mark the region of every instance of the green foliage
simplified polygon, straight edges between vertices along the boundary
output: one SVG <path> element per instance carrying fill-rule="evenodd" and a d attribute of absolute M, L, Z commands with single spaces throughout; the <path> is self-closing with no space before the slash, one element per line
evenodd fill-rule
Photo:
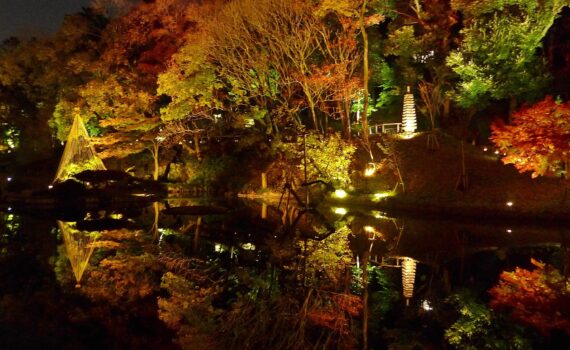
<path fill-rule="evenodd" d="M 206 61 L 208 50 L 203 38 L 201 41 L 190 41 L 184 46 L 173 57 L 173 62 L 166 71 L 160 74 L 157 81 L 158 85 L 157 92 L 170 97 L 171 101 L 160 110 L 161 118 L 165 121 L 179 120 L 194 116 L 200 116 L 204 109 L 213 109 L 222 107 L 219 101 L 215 98 L 214 94 L 215 90 L 221 87 L 213 67 Z"/>
<path fill-rule="evenodd" d="M 458 349 L 476 350 L 479 349 L 531 349 L 528 339 L 524 337 L 521 329 L 509 327 L 505 321 L 496 315 L 485 305 L 479 302 L 467 290 L 453 295 L 449 298 L 449 302 L 453 305 L 459 314 L 459 318 L 449 328 L 445 330 L 445 338 L 449 344 Z"/>
<path fill-rule="evenodd" d="M 372 315 L 372 320 L 376 320 L 380 321 L 391 309 L 394 303 L 400 299 L 399 286 L 400 279 L 396 278 L 388 271 L 379 267 L 371 266 L 369 270 L 369 288 L 371 289 L 370 300 L 372 307 L 371 313 Z"/>
<path fill-rule="evenodd" d="M 2 129 L 2 136 L 0 142 L 0 151 L 10 150 L 14 150 L 19 148 L 20 144 L 20 131 L 18 128 L 11 126 Z"/>
<path fill-rule="evenodd" d="M 191 180 L 192 183 L 196 183 L 208 186 L 214 185 L 219 182 L 223 180 L 223 176 L 227 171 L 231 171 L 234 167 L 236 163 L 236 159 L 229 156 L 224 155 L 219 157 L 207 157 L 202 161 L 197 169 L 197 173 L 193 180 Z"/>
<path fill-rule="evenodd" d="M 393 105 L 397 102 L 401 102 L 401 93 L 396 79 L 395 70 L 384 60 L 379 61 L 379 74 L 380 80 L 379 87 L 381 90 L 376 101 L 376 108 L 386 108 Z"/>
<path fill-rule="evenodd" d="M 545 63 L 536 53 L 542 45 L 542 40 L 566 1 L 553 0 L 545 2 L 539 6 L 532 2 L 517 2 L 515 11 L 511 8 L 500 11 L 502 7 L 488 16 L 473 18 L 462 31 L 463 40 L 459 49 L 448 56 L 447 64 L 460 78 L 456 99 L 462 108 L 483 107 L 491 100 L 498 100 L 510 97 L 521 97 L 528 99 L 535 97 L 543 90 L 549 81 Z"/>
<path fill-rule="evenodd" d="M 329 182 L 336 186 L 342 186 L 350 183 L 349 168 L 352 161 L 352 157 L 356 149 L 354 145 L 344 140 L 337 134 L 333 134 L 326 137 L 314 133 L 306 135 L 308 181 L 316 179 L 321 179 L 326 182 Z M 280 145 L 287 158 L 294 164 L 298 164 L 299 169 L 303 170 L 303 139 L 300 137 L 297 143 L 284 144 Z"/>
<path fill-rule="evenodd" d="M 341 281 L 344 280 L 352 262 L 352 252 L 349 245 L 349 237 L 351 230 L 346 225 L 322 241 L 307 240 L 306 245 L 307 254 L 306 259 L 306 264 L 308 280 L 317 285 L 324 283 L 339 287 L 341 286 Z M 298 245 L 304 252 L 305 248 L 303 243 L 299 241 Z"/>

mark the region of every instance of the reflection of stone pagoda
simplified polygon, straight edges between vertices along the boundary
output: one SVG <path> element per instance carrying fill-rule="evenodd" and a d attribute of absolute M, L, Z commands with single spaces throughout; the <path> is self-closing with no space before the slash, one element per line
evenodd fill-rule
<path fill-rule="evenodd" d="M 88 232 L 80 231 L 75 227 L 75 223 L 73 223 L 58 221 L 58 224 L 62 233 L 65 250 L 68 258 L 71 264 L 76 281 L 76 287 L 79 288 L 82 277 L 87 266 L 94 249 L 95 236 Z"/>
<path fill-rule="evenodd" d="M 417 261 L 412 258 L 408 257 L 382 257 L 382 260 L 380 266 L 387 267 L 396 267 L 402 269 L 402 283 L 403 295 L 406 300 L 406 305 L 409 305 L 409 300 L 413 297 L 413 293 L 415 280 Z"/>

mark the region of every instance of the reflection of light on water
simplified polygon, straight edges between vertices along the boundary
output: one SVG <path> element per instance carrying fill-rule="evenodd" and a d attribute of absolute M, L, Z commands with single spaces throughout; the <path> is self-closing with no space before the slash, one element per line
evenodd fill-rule
<path fill-rule="evenodd" d="M 393 192 L 389 191 L 385 191 L 387 192 L 378 192 L 373 194 L 372 200 L 375 201 L 379 201 L 386 198 L 393 196 Z"/>
<path fill-rule="evenodd" d="M 371 212 L 374 217 L 378 219 L 389 219 L 389 217 L 385 215 L 385 213 L 378 211 L 373 211 Z"/>
<path fill-rule="evenodd" d="M 333 208 L 333 212 L 336 214 L 340 215 L 344 215 L 347 214 L 347 209 L 345 208 Z"/>
<path fill-rule="evenodd" d="M 255 250 L 256 248 L 256 246 L 254 244 L 250 243 L 245 243 L 241 245 L 241 248 L 245 250 Z"/>
<path fill-rule="evenodd" d="M 341 189 L 337 189 L 336 191 L 335 189 L 334 195 L 335 197 L 343 199 L 342 198 L 348 197 L 347 196 L 347 194 L 345 190 Z"/>

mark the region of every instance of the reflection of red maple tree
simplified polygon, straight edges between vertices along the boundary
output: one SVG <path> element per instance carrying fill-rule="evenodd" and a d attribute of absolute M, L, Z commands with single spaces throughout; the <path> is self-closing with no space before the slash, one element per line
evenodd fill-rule
<path fill-rule="evenodd" d="M 561 330 L 570 336 L 570 284 L 556 269 L 541 262 L 531 259 L 532 264 L 537 267 L 531 271 L 517 267 L 514 272 L 502 272 L 499 283 L 489 291 L 492 297 L 490 305 L 493 309 L 510 309 L 512 318 L 522 323 L 529 325 L 539 330 L 542 334 L 547 335 L 553 330 Z"/>
<path fill-rule="evenodd" d="M 505 125 L 501 122 L 496 122 L 491 126 L 492 132 L 491 140 L 498 147 L 500 151 L 506 154 L 502 159 L 505 164 L 512 164 L 521 172 L 532 171 L 532 177 L 543 175 L 556 170 L 561 163 L 567 168 L 570 155 L 570 147 L 567 139 L 570 134 L 570 102 L 557 104 L 552 97 L 548 96 L 543 100 L 529 107 L 524 107 L 514 114 L 512 125 Z"/>

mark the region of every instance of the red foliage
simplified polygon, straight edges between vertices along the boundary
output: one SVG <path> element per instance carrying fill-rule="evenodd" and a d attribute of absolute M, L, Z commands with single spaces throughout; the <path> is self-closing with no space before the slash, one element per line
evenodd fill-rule
<path fill-rule="evenodd" d="M 492 134 L 491 141 L 498 147 L 501 152 L 506 154 L 502 159 L 505 164 L 512 164 L 521 172 L 532 171 L 532 176 L 535 177 L 556 171 L 560 165 L 568 161 L 570 149 L 570 102 L 557 104 L 550 95 L 545 99 L 531 106 L 526 106 L 522 108 L 513 115 L 513 121 L 511 125 L 506 125 L 500 120 L 491 125 Z"/>
<path fill-rule="evenodd" d="M 538 329 L 542 334 L 547 335 L 553 330 L 561 330 L 570 336 L 570 287 L 567 280 L 554 268 L 532 259 L 531 262 L 537 267 L 531 271 L 517 267 L 514 272 L 502 272 L 499 283 L 489 291 L 492 297 L 489 305 L 494 309 L 506 309 L 511 311 L 511 317 L 515 320 Z"/>

